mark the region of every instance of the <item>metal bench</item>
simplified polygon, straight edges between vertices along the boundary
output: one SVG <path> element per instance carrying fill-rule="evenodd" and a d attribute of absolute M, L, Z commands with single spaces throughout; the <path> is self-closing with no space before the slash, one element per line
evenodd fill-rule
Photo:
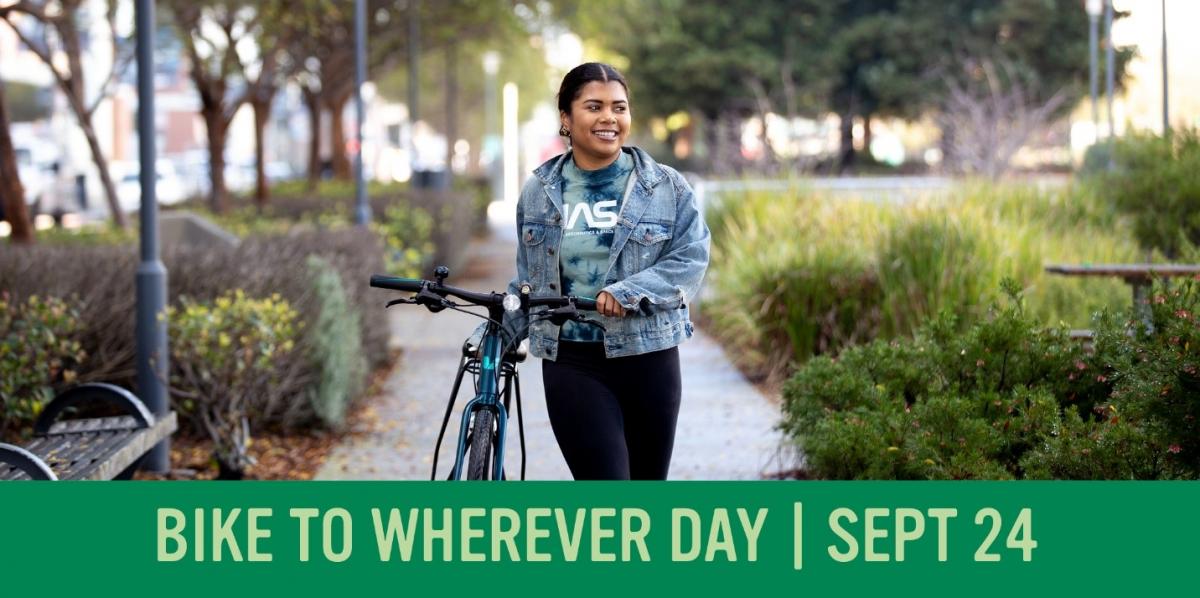
<path fill-rule="evenodd" d="M 73 387 L 54 398 L 35 421 L 33 441 L 24 447 L 0 443 L 0 480 L 91 480 L 130 479 L 146 453 L 177 429 L 176 413 L 171 412 L 157 419 L 135 395 L 124 389 L 110 384 L 92 383 Z M 123 415 L 58 420 L 70 410 L 104 403 L 121 411 Z"/>
<path fill-rule="evenodd" d="M 1189 277 L 1200 276 L 1200 265 L 1190 264 L 1109 264 L 1075 265 L 1054 264 L 1045 266 L 1047 273 L 1068 276 L 1097 277 L 1115 277 L 1123 280 L 1130 285 L 1132 290 L 1133 310 L 1148 331 L 1153 331 L 1150 313 L 1149 292 L 1153 282 L 1156 278 Z M 1074 330 L 1071 337 L 1089 339 L 1093 334 L 1088 330 Z"/>

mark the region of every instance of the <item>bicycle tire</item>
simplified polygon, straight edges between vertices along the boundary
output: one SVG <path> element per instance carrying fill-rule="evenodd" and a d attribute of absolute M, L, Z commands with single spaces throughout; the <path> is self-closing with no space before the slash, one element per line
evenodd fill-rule
<path fill-rule="evenodd" d="M 492 426 L 493 414 L 488 408 L 480 408 L 474 415 L 472 427 L 472 437 L 469 450 L 467 480 L 489 480 L 491 474 L 489 466 L 491 461 L 492 443 Z"/>

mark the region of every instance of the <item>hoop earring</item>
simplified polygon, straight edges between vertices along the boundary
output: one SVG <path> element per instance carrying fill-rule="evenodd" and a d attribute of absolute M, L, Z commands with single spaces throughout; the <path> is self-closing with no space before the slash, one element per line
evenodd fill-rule
<path fill-rule="evenodd" d="M 562 125 L 559 130 L 559 135 L 565 137 L 570 137 L 570 133 L 566 126 Z"/>

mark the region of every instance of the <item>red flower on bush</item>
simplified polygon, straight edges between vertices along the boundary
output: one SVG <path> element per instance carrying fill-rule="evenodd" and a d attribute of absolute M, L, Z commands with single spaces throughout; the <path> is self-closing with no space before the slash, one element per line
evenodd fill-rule
<path fill-rule="evenodd" d="M 1181 452 L 1182 448 L 1177 444 L 1171 444 L 1168 449 L 1169 452 L 1173 454 L 1177 454 Z"/>

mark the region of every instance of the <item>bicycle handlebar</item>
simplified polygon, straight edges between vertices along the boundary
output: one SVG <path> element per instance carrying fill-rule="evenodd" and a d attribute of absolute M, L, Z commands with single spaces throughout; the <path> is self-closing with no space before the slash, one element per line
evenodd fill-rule
<path fill-rule="evenodd" d="M 485 307 L 501 305 L 505 294 L 501 293 L 480 293 L 445 285 L 432 281 L 380 275 L 371 275 L 370 286 L 377 288 L 418 293 L 425 289 L 440 296 L 453 296 L 477 305 Z M 596 300 L 570 296 L 560 297 L 529 297 L 528 302 L 529 307 L 541 306 L 560 307 L 572 304 L 579 310 L 596 311 Z"/>

